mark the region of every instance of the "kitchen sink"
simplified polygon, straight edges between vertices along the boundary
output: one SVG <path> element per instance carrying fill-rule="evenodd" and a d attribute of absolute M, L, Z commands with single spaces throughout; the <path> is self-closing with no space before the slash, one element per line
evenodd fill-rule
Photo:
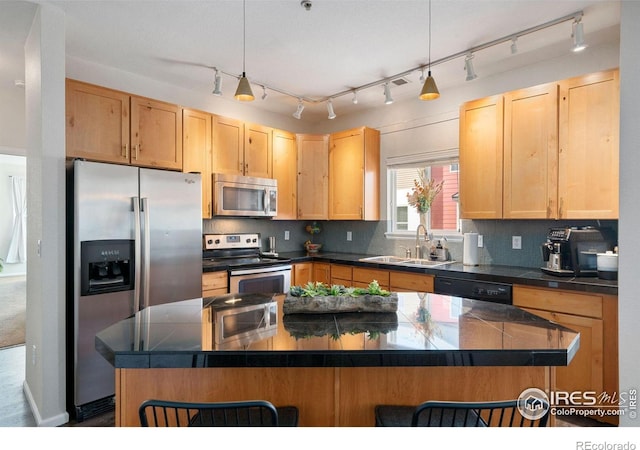
<path fill-rule="evenodd" d="M 421 267 L 434 267 L 447 264 L 453 263 L 455 261 L 435 261 L 428 259 L 405 258 L 396 256 L 387 255 L 383 256 L 375 256 L 371 257 L 361 258 L 360 261 L 367 262 L 377 263 L 392 264 L 404 266 Z"/>

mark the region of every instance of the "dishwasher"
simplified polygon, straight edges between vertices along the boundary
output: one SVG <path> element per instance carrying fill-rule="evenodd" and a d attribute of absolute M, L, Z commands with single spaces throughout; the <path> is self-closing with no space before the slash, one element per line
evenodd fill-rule
<path fill-rule="evenodd" d="M 434 293 L 487 301 L 504 304 L 512 305 L 512 285 L 510 284 L 457 278 L 443 277 L 436 276 L 434 283 Z"/>

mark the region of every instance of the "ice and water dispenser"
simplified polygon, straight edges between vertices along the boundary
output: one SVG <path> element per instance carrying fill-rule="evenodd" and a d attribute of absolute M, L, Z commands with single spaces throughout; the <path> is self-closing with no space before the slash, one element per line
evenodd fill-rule
<path fill-rule="evenodd" d="M 97 240 L 81 242 L 81 296 L 93 295 L 119 291 L 133 290 L 135 278 L 134 271 L 134 240 Z"/>

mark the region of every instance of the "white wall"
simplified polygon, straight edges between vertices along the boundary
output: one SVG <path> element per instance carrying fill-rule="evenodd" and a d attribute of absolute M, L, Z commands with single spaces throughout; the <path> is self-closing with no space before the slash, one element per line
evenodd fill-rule
<path fill-rule="evenodd" d="M 638 175 L 640 171 L 640 128 L 637 121 L 640 116 L 640 92 L 637 87 L 640 80 L 640 62 L 638 58 L 638 42 L 640 42 L 640 29 L 637 25 L 640 20 L 640 2 L 623 1 L 621 18 L 621 51 L 620 78 L 621 82 L 620 159 L 620 203 L 619 242 L 620 246 L 618 303 L 619 311 L 619 334 L 620 384 L 621 392 L 627 392 L 631 389 L 640 390 L 640 361 L 638 347 L 640 340 L 640 328 L 637 323 L 640 318 L 640 283 L 636 256 L 640 251 L 640 240 L 637 236 L 640 225 L 640 211 L 638 207 L 638 193 L 640 186 Z M 640 426 L 640 418 L 627 413 L 620 420 L 621 425 L 630 426 Z"/>
<path fill-rule="evenodd" d="M 11 151 L 3 151 L 2 147 L 12 147 L 22 149 L 26 148 L 25 121 L 25 104 L 24 99 L 25 93 L 24 88 L 19 88 L 13 87 L 0 87 L 0 99 L 3 99 L 0 103 L 0 153 L 14 153 Z"/>
<path fill-rule="evenodd" d="M 65 168 L 65 87 L 64 83 L 65 31 L 65 16 L 60 9 L 49 4 L 41 4 L 38 8 L 25 46 L 27 157 L 27 172 L 28 180 L 27 207 L 29 212 L 27 230 L 27 253 L 26 364 L 26 377 L 24 389 L 39 426 L 57 426 L 67 422 L 65 379 Z"/>

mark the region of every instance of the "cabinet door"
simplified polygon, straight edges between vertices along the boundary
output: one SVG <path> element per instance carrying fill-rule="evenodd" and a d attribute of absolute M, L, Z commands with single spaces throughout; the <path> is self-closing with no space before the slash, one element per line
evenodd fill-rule
<path fill-rule="evenodd" d="M 183 109 L 183 172 L 187 172 L 200 173 L 202 181 L 202 218 L 212 218 L 212 213 L 211 204 L 212 200 L 211 157 L 212 123 L 211 115 L 203 112 L 187 109 Z"/>
<path fill-rule="evenodd" d="M 297 185 L 296 181 L 297 175 L 297 155 L 296 138 L 294 134 L 280 130 L 273 130 L 273 176 L 278 182 L 277 215 L 274 220 L 295 220 L 297 217 L 297 202 L 296 197 Z"/>
<path fill-rule="evenodd" d="M 311 281 L 317 282 L 321 282 L 326 284 L 330 284 L 331 280 L 330 271 L 330 263 L 319 263 L 313 262 L 313 280 Z"/>
<path fill-rule="evenodd" d="M 618 205 L 619 189 L 619 78 L 617 69 L 565 80 L 560 83 L 559 134 L 560 151 L 559 156 L 559 218 L 564 219 L 617 219 L 619 215 Z"/>
<path fill-rule="evenodd" d="M 328 135 L 297 135 L 298 163 L 297 188 L 297 196 L 298 220 L 326 220 L 328 216 Z"/>
<path fill-rule="evenodd" d="M 460 150 L 459 154 L 460 162 L 460 192 L 459 197 L 461 218 L 468 219 L 493 219 L 502 217 L 503 167 L 503 96 L 496 96 L 469 102 L 462 105 L 460 111 Z"/>
<path fill-rule="evenodd" d="M 515 219 L 548 219 L 557 217 L 557 164 L 558 142 L 557 138 L 558 118 L 557 108 L 558 86 L 555 82 L 543 85 L 507 93 L 504 98 L 504 184 L 503 217 Z"/>
<path fill-rule="evenodd" d="M 129 95 L 124 93 L 67 79 L 66 84 L 66 157 L 84 158 L 89 160 L 125 164 L 130 163 L 129 130 Z"/>
<path fill-rule="evenodd" d="M 390 271 L 389 274 L 390 279 L 389 283 L 390 287 L 389 289 L 394 292 L 423 292 L 432 293 L 434 290 L 434 275 L 409 273 L 400 271 Z"/>
<path fill-rule="evenodd" d="M 239 175 L 244 174 L 244 158 L 243 154 L 244 138 L 244 127 L 243 122 L 236 120 L 218 116 L 214 116 L 213 143 L 213 157 L 212 172 Z"/>
<path fill-rule="evenodd" d="M 338 220 L 362 220 L 364 208 L 364 147 L 365 143 L 364 132 L 360 129 L 331 134 L 329 144 L 329 219 Z"/>
<path fill-rule="evenodd" d="M 556 389 L 569 392 L 580 391 L 578 392 L 593 391 L 599 394 L 603 391 L 603 320 L 553 312 L 523 308 L 534 314 L 557 323 L 580 333 L 580 347 L 569 365 L 555 368 Z"/>
<path fill-rule="evenodd" d="M 292 270 L 292 280 L 291 284 L 297 286 L 303 286 L 309 282 L 313 281 L 313 263 L 309 262 L 299 263 L 293 265 Z"/>
<path fill-rule="evenodd" d="M 248 176 L 264 178 L 272 178 L 272 128 L 254 124 L 245 124 L 245 131 L 244 154 L 244 174 Z"/>
<path fill-rule="evenodd" d="M 131 163 L 138 166 L 182 170 L 182 113 L 181 108 L 175 105 L 145 98 L 131 96 L 131 144 L 132 150 Z"/>

